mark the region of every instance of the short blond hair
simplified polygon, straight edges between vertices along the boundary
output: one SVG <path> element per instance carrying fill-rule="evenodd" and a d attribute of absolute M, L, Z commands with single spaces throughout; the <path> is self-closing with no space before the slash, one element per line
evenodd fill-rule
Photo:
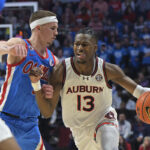
<path fill-rule="evenodd" d="M 30 24 L 34 21 L 40 19 L 44 17 L 55 16 L 56 16 L 56 14 L 50 11 L 43 10 L 39 10 L 37 11 L 32 13 L 31 17 L 30 15 L 29 24 Z"/>

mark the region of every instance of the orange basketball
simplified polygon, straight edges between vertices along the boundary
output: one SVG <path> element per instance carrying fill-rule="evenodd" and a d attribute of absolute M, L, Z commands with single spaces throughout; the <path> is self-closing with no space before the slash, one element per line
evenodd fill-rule
<path fill-rule="evenodd" d="M 150 92 L 146 92 L 142 94 L 138 99 L 136 103 L 136 112 L 139 119 L 144 122 L 148 124 L 150 124 Z"/>

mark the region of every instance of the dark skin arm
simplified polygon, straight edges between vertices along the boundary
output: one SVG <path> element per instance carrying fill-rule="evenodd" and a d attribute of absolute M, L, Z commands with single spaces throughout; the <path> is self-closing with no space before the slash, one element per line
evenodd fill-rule
<path fill-rule="evenodd" d="M 46 93 L 44 93 L 42 89 L 38 91 L 35 91 L 35 92 L 37 103 L 42 115 L 46 118 L 52 117 L 51 116 L 58 103 L 60 91 L 62 87 L 63 75 L 63 70 L 64 68 L 62 64 L 58 64 L 53 70 L 54 71 L 50 74 L 48 83 L 52 86 L 53 86 L 53 97 L 51 98 L 47 98 L 45 97 Z M 32 72 L 30 72 L 30 78 L 32 83 L 34 83 L 38 81 L 41 77 L 40 74 L 38 74 L 36 75 L 34 70 L 32 68 Z M 47 91 L 45 90 L 44 90 L 45 92 Z M 40 69 L 39 67 L 38 69 Z M 48 90 L 47 92 L 49 92 Z"/>
<path fill-rule="evenodd" d="M 59 64 L 53 71 L 49 78 L 49 84 L 53 86 L 54 90 L 53 97 L 49 99 L 45 98 L 45 94 L 46 95 L 42 90 L 35 92 L 38 105 L 40 109 L 43 116 L 47 118 L 51 116 L 58 103 L 60 91 L 62 87 L 63 77 L 64 68 L 62 64 Z M 118 84 L 124 88 L 129 92 L 132 94 L 137 85 L 134 81 L 124 74 L 124 73 L 121 69 L 121 68 L 116 65 L 108 63 L 106 63 L 105 66 L 106 71 L 107 79 L 110 80 L 115 83 Z"/>
<path fill-rule="evenodd" d="M 0 142 L 0 150 L 11 150 L 9 149 L 14 150 L 21 150 L 16 141 L 12 136 L 11 138 L 9 138 L 5 140 Z"/>
<path fill-rule="evenodd" d="M 106 62 L 105 67 L 108 81 L 110 80 L 115 83 L 121 86 L 125 89 L 130 93 L 133 94 L 133 92 L 135 89 L 137 85 L 137 83 L 132 80 L 132 79 L 125 75 L 125 74 L 119 66 L 113 64 L 107 63 Z"/>

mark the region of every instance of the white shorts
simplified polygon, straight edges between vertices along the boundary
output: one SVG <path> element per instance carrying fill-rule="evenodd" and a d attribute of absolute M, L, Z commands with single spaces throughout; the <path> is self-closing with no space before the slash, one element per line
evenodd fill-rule
<path fill-rule="evenodd" d="M 119 133 L 118 126 L 117 115 L 115 110 L 111 110 L 113 111 L 108 112 L 101 121 L 96 124 L 92 126 L 88 126 L 80 128 L 75 128 L 71 129 L 74 139 L 76 145 L 79 150 L 118 150 L 119 140 Z"/>
<path fill-rule="evenodd" d="M 2 119 L 0 117 L 0 142 L 9 138 L 13 137 L 13 136 L 10 130 Z"/>

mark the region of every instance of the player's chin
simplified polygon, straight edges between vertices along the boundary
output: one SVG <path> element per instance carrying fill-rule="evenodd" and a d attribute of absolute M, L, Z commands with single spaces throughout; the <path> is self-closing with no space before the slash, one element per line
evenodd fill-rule
<path fill-rule="evenodd" d="M 87 62 L 83 59 L 78 58 L 76 59 L 77 63 L 84 64 Z"/>
<path fill-rule="evenodd" d="M 47 47 L 52 45 L 52 40 L 51 42 L 47 42 Z"/>

